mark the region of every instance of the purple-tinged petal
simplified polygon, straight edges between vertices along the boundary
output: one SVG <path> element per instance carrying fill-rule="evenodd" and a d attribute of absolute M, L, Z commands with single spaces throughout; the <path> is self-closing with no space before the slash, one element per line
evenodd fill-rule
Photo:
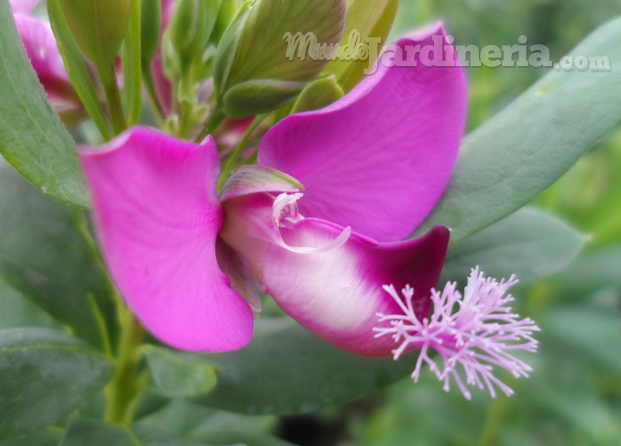
<path fill-rule="evenodd" d="M 51 29 L 48 24 L 28 15 L 16 14 L 14 16 L 19 33 L 27 54 L 37 75 L 47 94 L 50 101 L 59 112 L 70 110 L 82 109 L 82 105 L 72 84 L 64 64 Z"/>
<path fill-rule="evenodd" d="M 254 311 L 259 312 L 262 310 L 262 304 L 259 292 L 259 286 L 249 267 L 238 254 L 218 237 L 216 247 L 216 252 L 218 264 L 220 268 L 231 280 L 231 287 L 237 291 L 248 303 Z"/>
<path fill-rule="evenodd" d="M 448 245 L 449 231 L 445 226 L 436 226 L 422 238 L 392 243 L 379 243 L 324 220 L 305 219 L 289 224 L 285 221 L 277 227 L 271 213 L 276 207 L 275 198 L 268 194 L 253 194 L 224 202 L 227 215 L 226 224 L 221 233 L 223 240 L 243 256 L 257 276 L 265 292 L 271 295 L 285 312 L 322 338 L 342 349 L 360 355 L 374 357 L 389 357 L 395 345 L 391 339 L 375 337 L 373 329 L 377 322 L 377 313 L 394 314 L 400 310 L 399 305 L 381 288 L 387 284 L 398 286 L 412 285 L 416 290 L 415 306 L 417 315 L 422 318 L 427 317 L 431 304 L 431 289 L 437 285 Z"/>
<path fill-rule="evenodd" d="M 420 317 L 426 317 L 431 306 L 430 292 L 437 285 L 448 246 L 449 232 L 446 227 L 438 226 L 421 238 L 400 242 L 380 244 L 354 233 L 344 245 L 330 251 L 305 254 L 295 253 L 271 244 L 265 255 L 262 276 L 266 289 L 284 311 L 303 325 L 327 341 L 346 351 L 365 356 L 378 357 L 390 356 L 395 343 L 389 339 L 376 339 L 373 329 L 377 321 L 377 313 L 397 312 L 397 304 L 386 296 L 382 286 L 388 283 L 411 284 L 417 292 L 415 306 Z M 283 236 L 289 245 L 300 246 L 316 246 L 329 242 L 343 229 L 322 220 L 306 219 L 291 229 L 283 229 Z"/>
<path fill-rule="evenodd" d="M 244 299 L 230 287 L 230 279 L 219 269 L 216 257 L 216 240 L 224 219 L 224 213 L 217 199 L 215 190 L 219 169 L 219 156 L 213 140 L 209 138 L 201 145 L 191 144 L 146 128 L 134 128 L 118 137 L 106 146 L 81 150 L 81 156 L 92 193 L 95 218 L 101 247 L 112 276 L 129 306 L 149 331 L 164 342 L 183 350 L 219 352 L 241 348 L 250 340 L 253 326 L 253 313 Z"/>
<path fill-rule="evenodd" d="M 383 62 L 353 90 L 337 102 L 323 109 L 293 115 L 281 121 L 266 134 L 259 149 L 259 163 L 283 171 L 300 181 L 307 188 L 304 198 L 299 204 L 301 213 L 306 216 L 329 220 L 380 241 L 396 241 L 408 237 L 430 212 L 448 183 L 456 158 L 465 123 L 467 92 L 465 77 L 461 67 L 426 66 L 420 61 L 421 53 L 405 52 L 406 47 L 434 45 L 434 37 L 440 47 L 444 46 L 448 63 L 454 63 L 454 50 L 445 41 L 444 28 L 439 24 L 426 32 L 399 40 L 390 52 L 404 52 L 407 62 L 417 62 L 417 66 L 389 66 Z M 388 52 L 382 59 L 388 63 L 392 53 Z"/>
<path fill-rule="evenodd" d="M 10 5 L 14 13 L 29 14 L 36 6 L 40 0 L 9 0 Z"/>

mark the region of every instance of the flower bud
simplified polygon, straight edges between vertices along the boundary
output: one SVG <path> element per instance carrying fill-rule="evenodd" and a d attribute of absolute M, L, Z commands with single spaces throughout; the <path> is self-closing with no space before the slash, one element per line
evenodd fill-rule
<path fill-rule="evenodd" d="M 97 65 L 102 66 L 111 64 L 117 55 L 127 30 L 132 0 L 60 0 L 63 12 L 73 35 L 81 51 Z"/>
<path fill-rule="evenodd" d="M 221 0 L 220 6 L 215 24 L 210 41 L 216 45 L 219 43 L 229 25 L 236 15 L 239 5 L 237 0 Z"/>
<path fill-rule="evenodd" d="M 187 67 L 197 58 L 201 58 L 208 45 L 209 40 L 215 24 L 218 13 L 219 4 L 218 0 L 180 0 L 178 4 L 173 17 L 169 26 L 169 36 L 172 47 L 179 57 L 182 68 Z"/>
<path fill-rule="evenodd" d="M 217 54 L 214 79 L 220 103 L 227 115 L 236 119 L 265 113 L 278 108 L 293 100 L 309 82 L 313 81 L 329 61 L 343 32 L 347 0 L 257 0 L 243 5 L 222 38 Z"/>
<path fill-rule="evenodd" d="M 316 110 L 324 107 L 332 103 L 341 98 L 344 94 L 343 90 L 338 84 L 334 75 L 331 75 L 326 77 L 322 77 L 309 84 L 299 95 L 291 111 L 292 114 L 309 110 Z"/>
<path fill-rule="evenodd" d="M 161 17 L 162 13 L 161 8 L 161 0 L 141 0 L 141 57 L 142 61 L 147 63 L 151 61 L 155 55 L 159 46 L 161 26 Z"/>

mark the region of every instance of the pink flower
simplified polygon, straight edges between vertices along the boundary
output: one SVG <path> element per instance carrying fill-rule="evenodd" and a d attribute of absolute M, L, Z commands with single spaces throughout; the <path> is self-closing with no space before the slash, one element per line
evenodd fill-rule
<path fill-rule="evenodd" d="M 516 350 L 535 352 L 538 344 L 532 335 L 540 328 L 529 318 L 518 320 L 519 315 L 511 313 L 512 309 L 507 305 L 514 300 L 511 295 L 505 295 L 508 289 L 518 282 L 513 275 L 508 281 L 486 278 L 476 267 L 469 276 L 463 297 L 456 289 L 456 283 L 447 283 L 442 292 L 433 290 L 431 298 L 434 306 L 431 316 L 422 318 L 418 316 L 413 303 L 414 290 L 408 285 L 402 289 L 402 298 L 392 285 L 385 285 L 384 289 L 402 309 L 394 315 L 378 314 L 380 323 L 390 322 L 389 326 L 375 328 L 377 338 L 390 335 L 399 346 L 393 352 L 395 361 L 405 352 L 414 349 L 421 349 L 412 377 L 417 383 L 423 363 L 427 363 L 438 378 L 444 382 L 444 390 L 449 391 L 451 376 L 466 398 L 470 400 L 471 396 L 460 375 L 458 364 L 462 367 L 468 385 L 477 385 L 480 389 L 487 388 L 492 397 L 496 398 L 495 385 L 509 397 L 514 391 L 492 374 L 494 366 L 507 369 L 516 377 L 527 377 L 532 368 L 509 352 Z M 442 360 L 443 369 L 429 356 L 429 349 L 436 350 Z"/>
<path fill-rule="evenodd" d="M 211 136 L 198 146 L 148 129 L 135 127 L 102 148 L 84 148 L 81 155 L 91 190 L 99 242 L 111 273 L 127 303 L 149 331 L 163 341 L 180 349 L 217 352 L 241 348 L 250 340 L 253 327 L 253 308 L 258 309 L 256 285 L 268 292 L 287 313 L 328 342 L 353 353 L 375 357 L 390 356 L 395 343 L 387 337 L 375 338 L 376 313 L 394 314 L 402 308 L 382 288 L 382 284 L 413 285 L 418 292 L 412 304 L 417 317 L 424 318 L 431 308 L 431 289 L 436 286 L 448 246 L 449 230 L 439 225 L 419 239 L 406 240 L 431 211 L 450 179 L 466 119 L 466 83 L 461 67 L 391 66 L 382 65 L 339 101 L 323 109 L 293 115 L 279 122 L 265 135 L 259 147 L 258 166 L 244 166 L 233 173 L 217 196 L 216 189 L 220 159 Z M 432 44 L 432 36 L 445 36 L 440 24 L 426 33 L 398 40 L 399 47 Z M 446 44 L 448 57 L 454 57 L 452 48 Z M 408 55 L 418 60 L 417 52 Z"/>
<path fill-rule="evenodd" d="M 13 10 L 16 24 L 27 54 L 51 104 L 60 115 L 72 112 L 81 112 L 84 108 L 71 82 L 58 48 L 52 31 L 48 23 L 28 15 L 40 0 L 11 0 L 11 6 Z"/>

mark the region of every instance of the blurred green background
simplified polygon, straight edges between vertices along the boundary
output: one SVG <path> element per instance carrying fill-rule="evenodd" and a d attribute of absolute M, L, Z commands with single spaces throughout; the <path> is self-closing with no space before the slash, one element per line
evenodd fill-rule
<path fill-rule="evenodd" d="M 509 376 L 502 377 L 516 390 L 516 396 L 493 400 L 479 392 L 471 403 L 466 401 L 458 391 L 443 392 L 440 384 L 429 372 L 417 386 L 407 379 L 382 392 L 342 408 L 336 408 L 312 416 L 287 418 L 276 424 L 282 437 L 303 445 L 392 446 L 440 446 L 444 445 L 477 446 L 567 446 L 621 446 L 621 126 L 617 126 L 582 158 L 564 177 L 535 201 L 536 206 L 563 218 L 590 238 L 584 251 L 563 271 L 529 286 L 515 289 L 516 307 L 522 315 L 534 318 L 542 328 L 540 354 L 527 357 L 534 368 L 531 380 L 514 380 Z M 441 19 L 458 45 L 515 45 L 520 35 L 527 36 L 529 44 L 547 45 L 555 62 L 598 26 L 621 14 L 621 2 L 614 0 L 402 0 L 391 36 L 393 39 L 411 29 Z M 549 68 L 483 68 L 468 69 L 470 91 L 469 128 L 473 129 L 495 114 L 546 72 Z"/>

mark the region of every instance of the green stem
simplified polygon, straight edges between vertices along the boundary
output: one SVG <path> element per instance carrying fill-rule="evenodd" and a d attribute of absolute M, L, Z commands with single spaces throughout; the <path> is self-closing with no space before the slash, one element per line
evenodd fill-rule
<path fill-rule="evenodd" d="M 214 133 L 214 132 L 220 125 L 226 117 L 218 103 L 207 120 L 207 121 L 203 129 L 198 136 L 195 141 L 199 143 L 207 136 Z"/>
<path fill-rule="evenodd" d="M 157 120 L 160 127 L 164 127 L 165 118 L 166 114 L 162 105 L 156 88 L 152 70 L 150 63 L 143 63 L 142 68 L 143 82 L 147 92 L 147 95 Z"/>
<path fill-rule="evenodd" d="M 116 72 L 114 62 L 107 67 L 97 67 L 99 75 L 103 85 L 108 104 L 110 117 L 113 125 L 114 133 L 118 134 L 124 131 L 127 127 L 121 96 L 116 77 Z"/>
<path fill-rule="evenodd" d="M 106 421 L 113 423 L 119 423 L 128 425 L 132 423 L 134 409 L 143 390 L 142 380 L 139 379 L 139 368 L 142 352 L 141 347 L 145 334 L 145 330 L 123 303 L 119 300 L 119 319 L 121 323 L 121 335 L 116 364 L 116 371 L 112 380 L 106 388 L 107 406 Z"/>
<path fill-rule="evenodd" d="M 234 151 L 227 160 L 223 170 L 222 170 L 218 181 L 217 188 L 219 190 L 226 179 L 235 167 L 237 167 L 237 161 L 245 148 L 252 134 L 256 129 L 267 117 L 270 113 L 266 113 L 256 117 L 248 128 L 246 132 Z"/>

